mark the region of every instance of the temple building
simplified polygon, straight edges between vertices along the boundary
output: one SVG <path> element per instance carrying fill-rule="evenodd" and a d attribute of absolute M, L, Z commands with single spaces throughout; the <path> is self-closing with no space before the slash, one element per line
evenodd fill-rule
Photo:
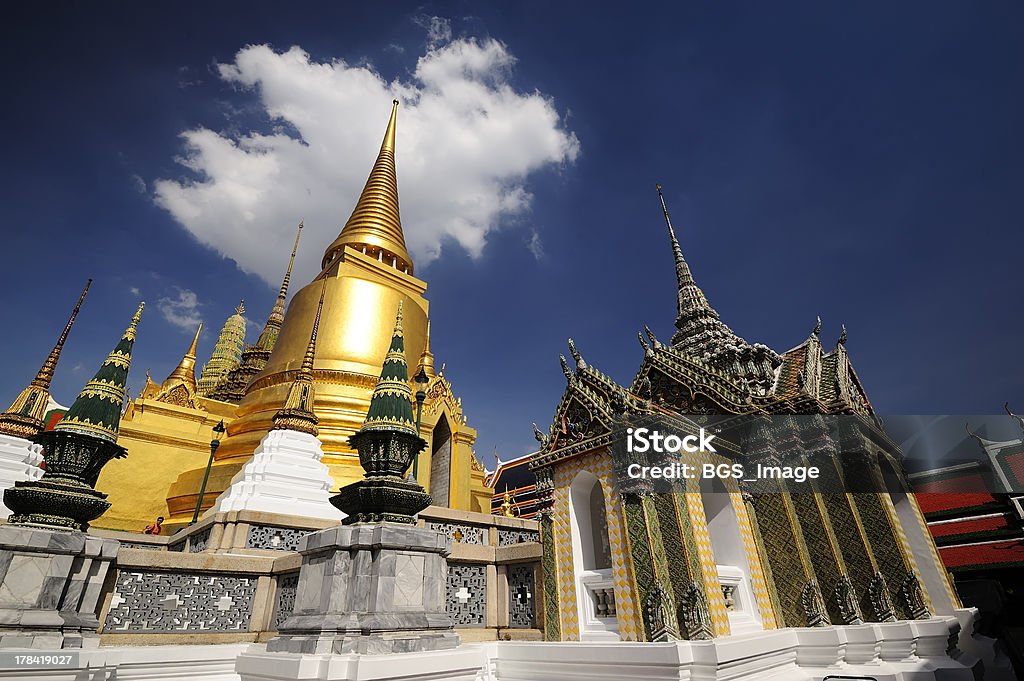
<path fill-rule="evenodd" d="M 740 633 L 779 629 L 923 620 L 938 616 L 953 617 L 960 604 L 903 473 L 900 452 L 885 434 L 847 354 L 845 328 L 832 349 L 823 348 L 820 319 L 805 342 L 782 354 L 740 338 L 726 326 L 696 283 L 661 198 L 677 275 L 677 330 L 670 343 L 662 343 L 649 331 L 640 337 L 644 358 L 632 383 L 620 385 L 586 361 L 570 338 L 575 369 L 562 357 L 567 386 L 548 433 L 536 432 L 541 448 L 532 458 L 542 527 L 545 635 L 547 640 L 705 640 Z M 817 465 L 822 477 L 802 486 L 788 480 L 752 476 L 695 476 L 654 482 L 628 474 L 631 464 L 661 466 L 678 461 L 679 454 L 640 456 L 624 446 L 626 426 L 650 422 L 686 435 L 706 427 L 717 435 L 715 452 L 683 453 L 682 462 L 699 468 L 704 464 Z"/>
<path fill-rule="evenodd" d="M 8 653 L 75 649 L 61 678 L 328 680 L 699 679 L 741 681 L 816 681 L 833 677 L 882 681 L 1011 681 L 1015 678 L 997 642 L 978 633 L 976 611 L 964 609 L 904 471 L 903 456 L 876 413 L 849 357 L 845 327 L 832 347 L 824 347 L 820 318 L 805 340 L 783 354 L 739 337 L 724 323 L 695 281 L 658 190 L 676 271 L 676 333 L 664 344 L 646 327 L 639 337 L 643 357 L 633 381 L 622 385 L 588 362 L 572 338 L 560 363 L 567 384 L 547 430 L 533 426 L 538 450 L 485 471 L 472 450 L 476 435 L 431 349 L 427 283 L 415 276 L 400 220 L 395 162 L 396 101 L 376 160 L 351 216 L 324 253 L 321 271 L 287 300 L 299 235 L 261 335 L 246 346 L 244 304 L 223 324 L 210 359 L 196 377 L 200 324 L 173 370 L 159 383 L 148 375 L 137 399 L 125 399 L 141 304 L 119 342 L 55 428 L 48 425 L 49 381 L 82 299 L 37 376 L 0 418 L 0 485 L 11 516 L 0 527 L 0 647 Z M 1024 444 L 976 438 L 991 458 L 1019 472 Z M 633 447 L 640 428 L 657 429 L 695 446 Z M 22 670 L 0 670 L 0 679 L 20 678 Z"/>
<path fill-rule="evenodd" d="M 392 109 L 380 151 L 353 212 L 336 239 L 325 248 L 321 272 L 288 300 L 292 269 L 303 225 L 299 227 L 283 281 L 260 335 L 253 345 L 245 345 L 245 303 L 224 323 L 211 356 L 196 378 L 196 339 L 174 371 L 159 384 L 148 376 L 141 394 L 128 405 L 118 441 L 127 449 L 134 465 L 105 467 L 98 486 L 110 491 L 111 508 L 98 523 L 109 529 L 138 531 L 162 515 L 170 533 L 188 523 L 197 504 L 209 456 L 212 427 L 223 420 L 228 435 L 218 448 L 203 497 L 202 510 L 209 508 L 251 456 L 270 429 L 302 364 L 321 291 L 324 295 L 321 330 L 312 378 L 317 395 L 316 410 L 325 463 L 337 488 L 361 478 L 362 472 L 347 439 L 363 424 L 381 363 L 388 348 L 395 306 L 404 302 L 406 347 L 426 394 L 422 408 L 422 433 L 428 444 L 416 463 L 417 478 L 431 494 L 436 506 L 489 513 L 492 491 L 484 484 L 485 470 L 472 451 L 477 432 L 468 424 L 462 405 L 443 373 L 436 371 L 429 340 L 427 282 L 414 276 L 414 263 L 407 250 L 399 208 L 395 153 L 397 101 Z"/>

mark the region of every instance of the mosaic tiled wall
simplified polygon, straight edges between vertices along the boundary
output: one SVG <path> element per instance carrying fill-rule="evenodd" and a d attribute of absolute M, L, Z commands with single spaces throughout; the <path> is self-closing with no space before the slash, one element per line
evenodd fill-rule
<path fill-rule="evenodd" d="M 281 551 L 297 551 L 302 537 L 311 532 L 310 530 L 278 527 L 261 525 L 252 525 L 249 529 L 246 544 L 247 548 L 276 550 Z"/>
<path fill-rule="evenodd" d="M 743 543 L 748 565 L 752 590 L 761 615 L 762 624 L 765 629 L 776 629 L 778 624 L 767 583 L 767 577 L 755 539 L 753 526 L 737 482 L 730 477 L 722 481 L 728 491 Z M 706 575 L 710 571 L 715 575 L 714 582 L 718 583 L 717 570 L 714 562 L 703 504 L 699 491 L 695 490 L 687 494 L 687 508 L 699 507 L 700 523 L 691 515 L 698 539 L 707 542 L 708 552 L 701 552 L 705 555 L 711 554 L 710 562 L 705 558 L 702 567 Z M 713 457 L 709 453 L 697 452 L 687 454 L 687 463 L 695 465 L 727 463 L 725 458 Z M 728 625 L 728 616 L 722 600 L 721 606 L 713 615 L 717 628 L 722 620 Z"/>
<path fill-rule="evenodd" d="M 513 564 L 508 567 L 509 603 L 509 619 L 510 627 L 517 628 L 534 628 L 536 624 L 535 610 L 536 602 L 534 583 L 535 564 Z"/>
<path fill-rule="evenodd" d="M 538 531 L 532 530 L 513 530 L 498 528 L 498 546 L 504 546 L 513 545 L 521 543 L 534 543 L 540 541 L 540 535 Z"/>
<path fill-rule="evenodd" d="M 450 542 L 477 545 L 483 545 L 488 543 L 488 536 L 487 528 L 465 524 L 458 523 L 436 522 L 427 521 L 424 526 L 444 535 Z"/>
<path fill-rule="evenodd" d="M 248 630 L 256 587 L 257 578 L 222 574 L 190 574 L 150 571 L 120 570 L 104 626 L 105 632 L 243 632 Z"/>
<path fill-rule="evenodd" d="M 277 589 L 271 626 L 272 630 L 278 631 L 283 623 L 290 617 L 294 610 L 299 576 L 299 572 L 278 576 Z"/>
<path fill-rule="evenodd" d="M 483 627 L 485 623 L 486 601 L 486 565 L 449 563 L 448 568 L 446 596 L 446 610 L 456 627 Z"/>
<path fill-rule="evenodd" d="M 570 459 L 557 465 L 554 474 L 555 497 L 553 511 L 556 552 L 558 564 L 558 587 L 562 640 L 579 640 L 579 621 L 571 543 L 569 488 L 578 471 L 586 470 L 595 475 L 601 483 L 605 501 L 614 586 L 620 638 L 624 640 L 642 640 L 643 628 L 640 618 L 640 610 L 635 600 L 630 572 L 628 553 L 624 540 L 625 531 L 617 486 L 612 469 L 610 456 L 604 452 L 597 452 Z"/>

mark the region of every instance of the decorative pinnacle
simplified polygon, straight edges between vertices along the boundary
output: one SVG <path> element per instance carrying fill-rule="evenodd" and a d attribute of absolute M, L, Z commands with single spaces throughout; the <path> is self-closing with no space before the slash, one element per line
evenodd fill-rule
<path fill-rule="evenodd" d="M 847 330 L 844 323 L 841 328 L 841 333 L 837 342 L 841 346 L 845 346 L 848 337 Z"/>
<path fill-rule="evenodd" d="M 289 430 L 307 433 L 314 436 L 318 435 L 318 419 L 314 411 L 315 389 L 312 381 L 317 337 L 327 282 L 325 277 L 321 290 L 321 294 L 306 351 L 300 368 L 290 387 L 283 407 L 274 415 L 272 430 Z"/>
<path fill-rule="evenodd" d="M 350 442 L 358 450 L 359 434 L 375 430 L 400 432 L 417 436 L 412 406 L 412 392 L 410 384 L 404 344 L 404 335 L 402 326 L 404 301 L 400 301 L 398 307 L 393 335 L 383 363 L 381 373 L 373 392 L 366 418 L 359 432 L 350 438 Z M 409 464 L 402 468 L 403 473 Z"/>
<path fill-rule="evenodd" d="M 648 344 L 642 332 L 638 331 L 637 336 L 638 340 L 645 352 L 645 354 L 650 352 L 651 348 Z"/>
<path fill-rule="evenodd" d="M 400 215 L 395 157 L 395 144 L 398 103 L 395 99 L 380 151 L 354 209 L 338 236 L 325 251 L 322 263 L 323 268 L 339 259 L 346 245 L 359 250 L 407 274 L 413 274 L 413 266 L 405 244 Z"/>
<path fill-rule="evenodd" d="M 245 310 L 244 299 L 245 298 L 241 299 L 239 304 L 236 308 L 236 314 L 240 315 L 244 314 Z"/>
<path fill-rule="evenodd" d="M 587 364 L 577 349 L 572 338 L 568 338 L 568 345 L 570 353 L 579 369 L 583 369 L 587 368 Z"/>
<path fill-rule="evenodd" d="M 277 297 L 271 311 L 268 316 L 265 325 L 256 342 L 255 347 L 268 352 L 272 350 L 276 342 L 284 320 L 285 308 L 292 270 L 297 251 L 299 241 L 304 224 L 300 220 L 289 262 Z"/>
<path fill-rule="evenodd" d="M 131 355 L 137 328 L 145 303 L 141 303 L 119 342 L 107 357 L 95 375 L 84 387 L 61 421 L 55 426 L 53 430 L 70 431 L 116 443 L 121 412 L 126 394 L 126 384 L 131 362 Z"/>
<path fill-rule="evenodd" d="M 431 324 L 428 318 L 425 338 L 424 349 L 420 357 L 417 369 L 417 374 L 422 370 L 428 378 L 434 378 L 436 375 L 434 364 L 434 357 L 431 351 L 430 338 Z"/>
<path fill-rule="evenodd" d="M 301 368 L 301 372 L 311 375 L 312 373 L 318 331 L 326 289 L 327 278 L 325 277 L 322 287 L 317 310 L 314 321 L 310 338 Z"/>
<path fill-rule="evenodd" d="M 304 220 L 300 220 L 297 231 L 295 240 L 286 272 L 283 279 L 279 295 L 280 299 L 286 297 L 289 285 L 292 270 L 297 251 L 297 248 L 303 227 L 304 227 Z"/>
<path fill-rule="evenodd" d="M 85 297 L 91 285 L 92 278 L 89 278 L 81 294 L 79 299 L 55 345 L 34 379 L 32 385 L 48 390 L 60 355 L 67 337 L 79 312 Z"/>
<path fill-rule="evenodd" d="M 1008 406 L 1008 401 L 1004 403 L 1004 409 L 1008 415 L 1017 420 L 1018 424 L 1023 432 L 1024 430 L 1024 417 L 1013 413 Z"/>
<path fill-rule="evenodd" d="M 570 368 L 564 355 L 559 355 L 559 358 L 562 369 L 567 381 L 572 382 L 575 376 Z"/>
<path fill-rule="evenodd" d="M 822 321 L 820 316 L 817 316 L 817 321 L 812 331 L 812 335 L 819 336 L 822 328 Z"/>
<path fill-rule="evenodd" d="M 201 321 L 188 350 L 177 366 L 163 383 L 161 387 L 165 389 L 173 388 L 175 383 L 186 384 L 194 391 L 197 385 L 194 371 L 198 339 L 203 326 Z"/>
<path fill-rule="evenodd" d="M 140 304 L 136 312 L 133 316 L 130 323 L 123 336 L 123 337 L 134 342 L 136 335 L 136 330 L 142 313 L 146 303 L 143 300 Z"/>
<path fill-rule="evenodd" d="M 657 339 L 655 335 L 646 323 L 644 326 L 644 331 L 647 335 L 651 342 L 652 346 L 656 349 L 662 347 L 661 342 Z"/>

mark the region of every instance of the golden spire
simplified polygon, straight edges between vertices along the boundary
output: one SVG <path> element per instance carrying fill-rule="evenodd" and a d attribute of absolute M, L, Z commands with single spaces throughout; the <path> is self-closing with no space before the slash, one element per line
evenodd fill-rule
<path fill-rule="evenodd" d="M 315 436 L 318 434 L 318 419 L 314 412 L 314 404 L 315 392 L 313 384 L 313 366 L 315 357 L 318 329 L 322 311 L 327 280 L 325 277 L 308 345 L 300 368 L 290 387 L 284 406 L 274 416 L 272 430 L 284 429 L 308 433 Z"/>
<path fill-rule="evenodd" d="M 427 325 L 424 349 L 419 359 L 419 363 L 417 369 L 417 375 L 422 368 L 427 378 L 434 378 L 436 375 L 434 364 L 434 357 L 430 348 L 430 322 L 428 319 Z"/>
<path fill-rule="evenodd" d="M 301 233 L 305 223 L 300 220 L 289 262 L 278 295 L 271 312 L 268 317 L 265 326 L 256 343 L 256 348 L 270 352 L 275 344 L 284 320 L 285 307 L 291 274 Z"/>
<path fill-rule="evenodd" d="M 164 390 L 183 384 L 187 385 L 194 393 L 196 389 L 196 379 L 194 371 L 196 357 L 197 343 L 203 325 L 201 321 L 192 342 L 188 350 L 178 365 L 167 378 L 160 387 Z"/>
<path fill-rule="evenodd" d="M 338 237 L 326 250 L 322 265 L 325 268 L 339 257 L 345 245 L 350 245 L 400 271 L 412 274 L 413 266 L 406 248 L 400 217 L 395 160 L 395 136 L 398 102 L 396 98 L 378 156 L 354 210 Z"/>
<path fill-rule="evenodd" d="M 29 437 L 41 431 L 44 426 L 43 419 L 49 398 L 49 389 L 62 349 L 92 282 L 91 277 L 87 282 L 76 305 L 55 345 L 32 381 L 18 396 L 7 411 L 0 414 L 0 432 L 19 437 Z"/>

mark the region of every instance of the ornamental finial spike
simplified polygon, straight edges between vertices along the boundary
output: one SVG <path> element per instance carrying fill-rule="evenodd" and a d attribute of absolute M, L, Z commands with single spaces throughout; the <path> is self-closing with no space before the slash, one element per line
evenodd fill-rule
<path fill-rule="evenodd" d="M 395 99 L 380 151 L 351 215 L 338 236 L 325 251 L 321 267 L 326 268 L 332 263 L 338 261 L 347 245 L 406 274 L 413 275 L 413 265 L 406 247 L 400 216 L 395 155 L 395 146 L 398 103 Z"/>
<path fill-rule="evenodd" d="M 272 430 L 288 430 L 310 434 L 314 436 L 318 436 L 318 418 L 314 412 L 315 390 L 313 382 L 313 368 L 318 330 L 323 305 L 327 279 L 325 277 L 316 313 L 313 323 L 307 348 L 300 369 L 291 385 L 283 407 L 274 415 Z"/>
<path fill-rule="evenodd" d="M 44 426 L 43 419 L 49 399 L 49 388 L 63 347 L 92 282 L 91 277 L 87 282 L 61 334 L 37 373 L 28 386 L 21 391 L 8 410 L 0 414 L 0 433 L 19 437 L 28 438 L 40 432 Z"/>
<path fill-rule="evenodd" d="M 845 346 L 848 337 L 847 330 L 844 323 L 841 328 L 841 333 L 837 342 L 841 346 Z"/>
<path fill-rule="evenodd" d="M 569 337 L 568 342 L 568 346 L 570 353 L 574 360 L 578 369 L 583 369 L 587 368 L 587 364 L 577 349 L 573 339 Z"/>
<path fill-rule="evenodd" d="M 1009 408 L 1008 401 L 1004 403 L 1004 409 L 1008 415 L 1017 420 L 1018 424 L 1023 432 L 1024 430 L 1024 417 L 1013 413 Z"/>
<path fill-rule="evenodd" d="M 822 321 L 820 316 L 817 316 L 817 320 L 815 325 L 812 331 L 812 335 L 819 336 L 822 328 Z"/>
<path fill-rule="evenodd" d="M 140 304 L 136 312 L 133 316 L 130 323 L 123 336 L 125 338 L 134 341 L 136 336 L 136 330 L 141 317 L 141 315 L 145 306 L 145 302 L 143 300 Z"/>
<path fill-rule="evenodd" d="M 570 368 L 566 359 L 564 355 L 559 355 L 559 358 L 562 369 L 565 376 L 568 381 L 571 382 L 574 380 L 574 374 Z"/>
<path fill-rule="evenodd" d="M 240 315 L 244 314 L 245 310 L 244 298 L 240 299 L 240 303 L 239 304 L 236 308 L 236 314 Z"/>

